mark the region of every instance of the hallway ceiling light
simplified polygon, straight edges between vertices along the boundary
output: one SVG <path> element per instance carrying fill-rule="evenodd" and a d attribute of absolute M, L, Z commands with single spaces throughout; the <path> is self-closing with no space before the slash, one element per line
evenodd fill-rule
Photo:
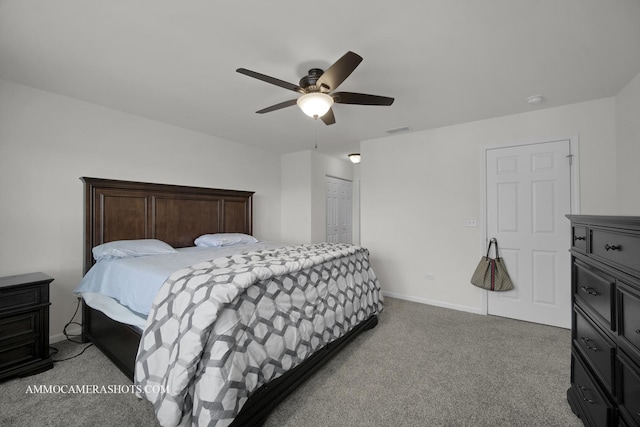
<path fill-rule="evenodd" d="M 348 156 L 352 163 L 356 164 L 360 163 L 361 159 L 361 155 L 358 153 L 351 153 L 353 154 L 349 154 Z"/>
<path fill-rule="evenodd" d="M 533 105 L 541 103 L 543 99 L 543 96 L 541 95 L 533 95 L 529 97 L 526 100 L 528 103 Z"/>

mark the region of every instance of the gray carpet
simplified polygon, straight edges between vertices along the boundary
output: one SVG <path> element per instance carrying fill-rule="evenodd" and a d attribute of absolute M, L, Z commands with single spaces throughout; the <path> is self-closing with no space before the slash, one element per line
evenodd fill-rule
<path fill-rule="evenodd" d="M 475 315 L 386 297 L 385 309 L 376 328 L 362 334 L 280 405 L 269 417 L 267 426 L 582 426 L 581 422 L 571 411 L 565 397 L 569 382 L 570 360 L 570 331 L 497 317 Z M 32 385 L 128 385 L 128 380 L 96 348 L 90 347 L 80 356 L 69 361 L 56 363 L 54 369 L 35 376 L 10 380 L 0 384 L 0 426 L 157 426 L 150 404 L 137 400 L 132 394 L 33 394 L 27 392 Z M 54 344 L 61 350 L 54 358 L 59 359 L 78 353 L 85 346 L 66 342 Z"/>

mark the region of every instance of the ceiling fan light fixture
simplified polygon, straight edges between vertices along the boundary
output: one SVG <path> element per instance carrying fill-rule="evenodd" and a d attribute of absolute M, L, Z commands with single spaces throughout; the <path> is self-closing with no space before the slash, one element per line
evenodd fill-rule
<path fill-rule="evenodd" d="M 353 154 L 349 154 L 348 156 L 352 163 L 357 164 L 361 162 L 361 157 L 360 153 L 351 153 Z"/>
<path fill-rule="evenodd" d="M 319 92 L 311 92 L 303 95 L 297 99 L 297 104 L 304 113 L 310 117 L 317 118 L 324 116 L 330 109 L 334 102 L 333 98 L 327 94 Z"/>

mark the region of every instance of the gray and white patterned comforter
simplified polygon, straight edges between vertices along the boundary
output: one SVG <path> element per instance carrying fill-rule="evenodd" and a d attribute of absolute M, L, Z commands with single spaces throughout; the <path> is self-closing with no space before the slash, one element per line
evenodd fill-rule
<path fill-rule="evenodd" d="M 382 310 L 382 296 L 376 276 L 370 266 L 366 249 L 352 245 L 323 243 L 314 245 L 294 246 L 220 258 L 183 269 L 172 274 L 163 286 L 155 301 L 142 337 L 136 362 L 135 382 L 143 391 L 139 394 L 153 403 L 159 422 L 163 425 L 227 425 L 231 423 L 251 393 L 261 386 L 299 364 L 317 350 L 345 334 L 359 323 Z"/>

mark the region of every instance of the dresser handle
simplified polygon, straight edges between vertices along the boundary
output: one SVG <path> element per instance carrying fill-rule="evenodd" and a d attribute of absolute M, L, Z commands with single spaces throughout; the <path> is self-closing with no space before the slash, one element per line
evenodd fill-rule
<path fill-rule="evenodd" d="M 605 245 L 605 249 L 606 251 L 613 250 L 611 251 L 621 250 L 621 245 L 612 245 L 607 244 Z"/>
<path fill-rule="evenodd" d="M 580 289 L 584 292 L 590 295 L 596 296 L 599 294 L 593 288 L 589 287 L 581 286 Z"/>
<path fill-rule="evenodd" d="M 584 236 L 574 236 L 574 241 L 586 240 L 585 239 L 587 238 Z"/>
<path fill-rule="evenodd" d="M 578 385 L 578 389 L 580 392 L 582 400 L 591 404 L 594 404 L 595 402 L 594 400 L 588 399 L 585 395 L 585 391 L 588 390 L 586 387 Z"/>
<path fill-rule="evenodd" d="M 583 342 L 586 348 L 595 352 L 599 351 L 597 347 L 591 347 L 589 343 L 592 341 L 592 340 L 586 337 L 581 337 L 581 339 Z"/>

